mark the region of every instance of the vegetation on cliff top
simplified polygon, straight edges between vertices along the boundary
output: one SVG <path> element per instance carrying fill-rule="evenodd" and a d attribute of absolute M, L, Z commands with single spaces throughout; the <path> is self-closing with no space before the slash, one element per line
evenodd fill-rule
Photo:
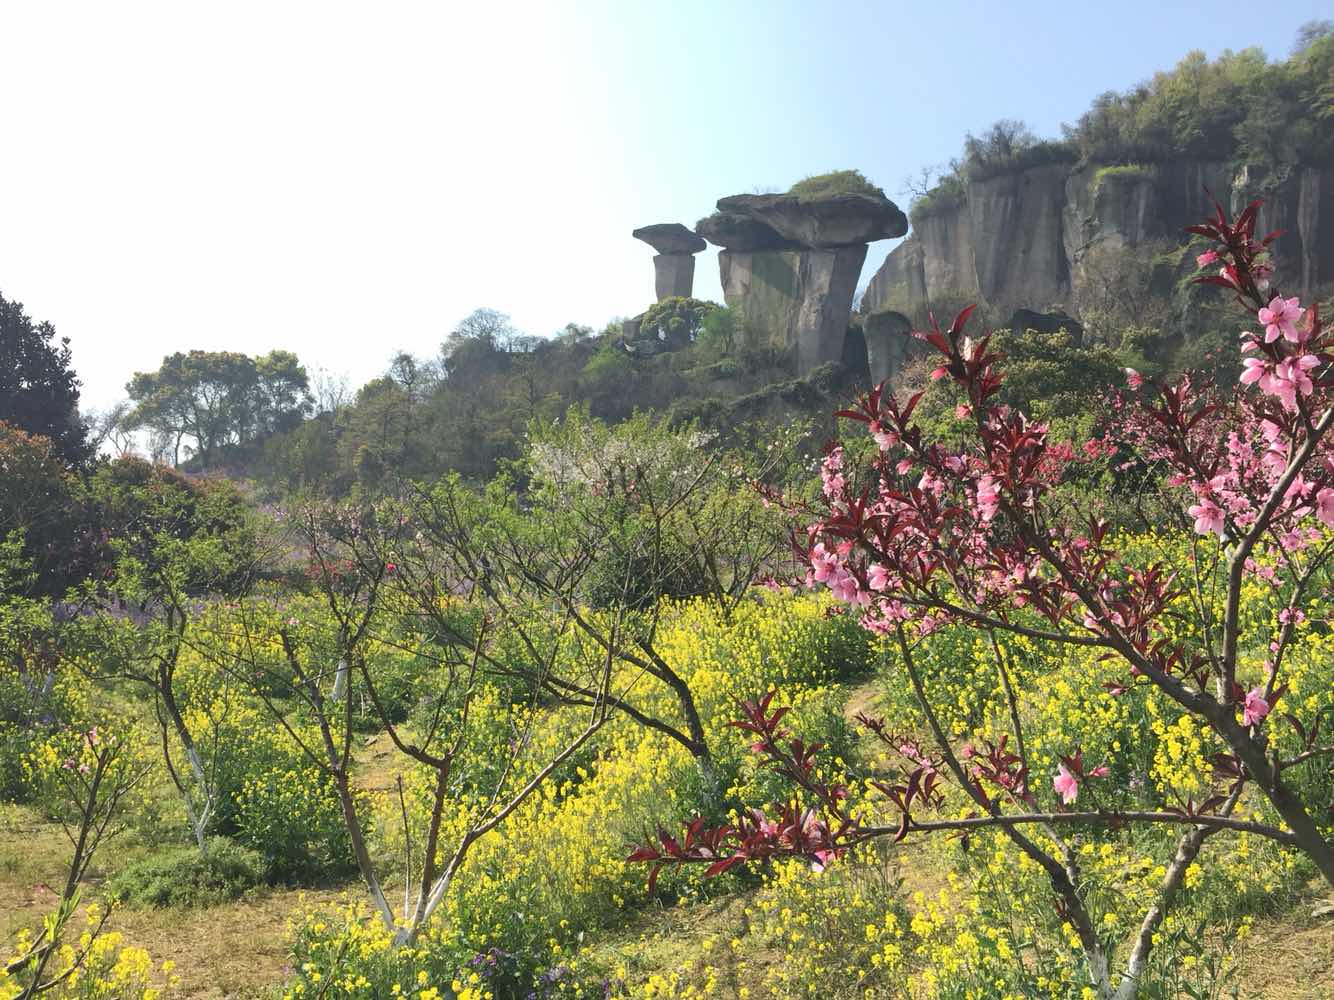
<path fill-rule="evenodd" d="M 1191 52 L 1175 66 L 1124 92 L 1110 91 L 1099 96 L 1074 125 L 1065 125 L 1060 140 L 1040 140 L 1022 122 L 1002 120 L 980 135 L 967 135 L 961 158 L 952 161 L 933 185 L 917 192 L 910 213 L 914 223 L 962 203 L 965 184 L 1046 163 L 1075 161 L 1104 164 L 1150 163 L 1183 158 L 1252 166 L 1268 177 L 1280 178 L 1296 164 L 1329 164 L 1334 158 L 1334 24 L 1319 21 L 1305 27 L 1288 59 L 1271 62 L 1259 47 L 1225 51 L 1212 62 L 1202 51 Z"/>
<path fill-rule="evenodd" d="M 839 170 L 807 177 L 793 184 L 787 193 L 797 196 L 803 200 L 818 200 L 844 194 L 861 194 L 883 198 L 887 196 L 883 190 L 869 181 L 859 170 Z"/>

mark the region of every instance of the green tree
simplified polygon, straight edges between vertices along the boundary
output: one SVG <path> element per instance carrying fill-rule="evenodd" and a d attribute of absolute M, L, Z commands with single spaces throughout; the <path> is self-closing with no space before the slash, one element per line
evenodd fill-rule
<path fill-rule="evenodd" d="M 34 324 L 19 302 L 7 300 L 0 294 L 0 420 L 32 434 L 40 435 L 52 441 L 61 460 L 68 465 L 79 465 L 91 456 L 92 450 L 87 439 L 87 430 L 79 417 L 79 381 L 71 367 L 71 355 L 68 338 L 56 339 L 56 331 L 49 322 Z"/>
<path fill-rule="evenodd" d="M 128 419 L 131 425 L 149 429 L 169 447 L 173 464 L 180 464 L 183 446 L 205 468 L 215 463 L 228 446 L 243 447 L 274 433 L 295 427 L 311 407 L 307 373 L 294 354 L 280 350 L 254 358 L 235 352 L 210 352 L 195 350 L 166 357 L 157 372 L 135 374 L 126 388 L 135 407 Z"/>
<path fill-rule="evenodd" d="M 49 595 L 59 594 L 78 577 L 80 564 L 86 565 L 87 553 L 74 511 L 75 478 L 66 468 L 53 440 L 30 434 L 4 423 L 0 425 L 0 543 L 8 540 L 21 555 L 26 571 L 0 581 L 0 592 Z"/>

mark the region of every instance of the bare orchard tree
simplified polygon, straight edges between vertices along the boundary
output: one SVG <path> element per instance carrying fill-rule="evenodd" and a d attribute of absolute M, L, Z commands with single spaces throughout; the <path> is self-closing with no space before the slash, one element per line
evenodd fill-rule
<path fill-rule="evenodd" d="M 513 711 L 508 732 L 488 728 L 477 707 L 487 679 L 481 665 L 494 658 L 492 625 L 482 617 L 471 621 L 469 646 L 436 645 L 416 629 L 418 618 L 399 612 L 398 573 L 408 572 L 413 553 L 402 545 L 409 523 L 400 509 L 385 503 L 372 510 L 312 505 L 290 515 L 289 522 L 309 556 L 320 609 L 299 610 L 269 601 L 248 601 L 214 648 L 219 664 L 255 683 L 255 692 L 308 761 L 331 780 L 338 797 L 355 861 L 375 908 L 397 945 L 411 945 L 441 904 L 476 842 L 498 827 L 599 731 L 608 718 L 609 657 L 579 723 L 554 752 L 538 755 L 535 729 L 555 722 L 537 684 L 508 692 Z M 369 848 L 354 781 L 354 724 L 358 710 L 368 710 L 375 726 L 388 736 L 402 766 L 423 768 L 429 774 L 430 804 L 420 851 L 414 850 L 406 801 L 399 786 L 405 833 L 403 905 L 395 910 Z M 377 648 L 408 648 L 433 662 L 420 687 L 426 709 L 411 733 L 406 732 L 384 692 L 384 657 L 375 655 Z M 552 645 L 539 671 L 551 672 L 564 650 Z M 466 812 L 465 826 L 446 843 L 448 820 Z M 277 662 L 268 652 L 276 641 L 283 653 Z M 314 728 L 298 724 L 298 717 L 314 720 Z"/>
<path fill-rule="evenodd" d="M 756 479 L 778 467 L 787 448 L 773 449 L 760 465 L 748 465 L 735 453 L 712 447 L 710 434 L 691 428 L 673 429 L 642 416 L 612 428 L 572 411 L 562 423 L 537 430 L 533 437 L 525 484 L 502 475 L 480 494 L 451 477 L 429 491 L 417 491 L 411 502 L 413 556 L 400 570 L 397 584 L 436 633 L 466 647 L 471 636 L 458 633 L 445 610 L 449 596 L 463 594 L 482 602 L 492 617 L 516 637 L 526 656 L 482 657 L 488 669 L 514 676 L 569 705 L 607 706 L 676 741 L 696 759 L 710 788 L 717 774 L 695 696 L 686 677 L 661 649 L 657 632 L 670 599 L 705 598 L 729 616 L 752 586 L 788 549 L 775 514 L 755 486 Z M 610 676 L 589 666 L 589 657 L 552 661 L 544 651 L 571 638 L 595 650 L 619 667 Z"/>
<path fill-rule="evenodd" d="M 109 481 L 94 488 L 98 507 L 108 524 L 110 570 L 106 579 L 86 582 L 80 594 L 83 613 L 70 622 L 70 635 L 92 654 L 78 660 L 95 680 L 125 680 L 152 694 L 165 767 L 182 801 L 196 845 L 203 851 L 217 802 L 217 750 L 208 759 L 198 751 L 202 734 L 187 716 L 178 677 L 190 629 L 206 606 L 206 596 L 243 593 L 249 589 L 264 558 L 258 547 L 254 522 L 234 491 L 226 483 L 192 487 L 182 479 L 151 469 L 142 483 Z M 204 708 L 208 726 L 215 729 L 225 722 Z M 185 757 L 186 767 L 178 767 L 175 752 Z"/>

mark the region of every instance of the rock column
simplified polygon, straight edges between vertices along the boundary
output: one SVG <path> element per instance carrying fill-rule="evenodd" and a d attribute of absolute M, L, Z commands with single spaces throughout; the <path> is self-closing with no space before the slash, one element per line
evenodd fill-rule
<path fill-rule="evenodd" d="M 706 242 L 686 227 L 678 223 L 663 223 L 643 227 L 633 230 L 632 236 L 649 244 L 658 252 L 654 259 L 656 295 L 658 302 L 670 297 L 691 297 L 693 289 L 694 254 L 706 248 Z"/>
<path fill-rule="evenodd" d="M 691 297 L 693 288 L 694 256 L 690 253 L 664 253 L 654 256 L 655 276 L 655 290 L 658 302 L 670 297 Z"/>

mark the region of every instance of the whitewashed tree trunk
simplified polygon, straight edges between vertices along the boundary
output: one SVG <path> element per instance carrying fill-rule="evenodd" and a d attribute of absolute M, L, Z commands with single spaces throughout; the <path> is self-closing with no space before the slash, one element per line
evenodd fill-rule
<path fill-rule="evenodd" d="M 349 669 L 346 658 L 340 660 L 335 672 L 333 689 L 330 698 L 334 701 L 340 701 L 345 697 L 348 685 Z"/>

